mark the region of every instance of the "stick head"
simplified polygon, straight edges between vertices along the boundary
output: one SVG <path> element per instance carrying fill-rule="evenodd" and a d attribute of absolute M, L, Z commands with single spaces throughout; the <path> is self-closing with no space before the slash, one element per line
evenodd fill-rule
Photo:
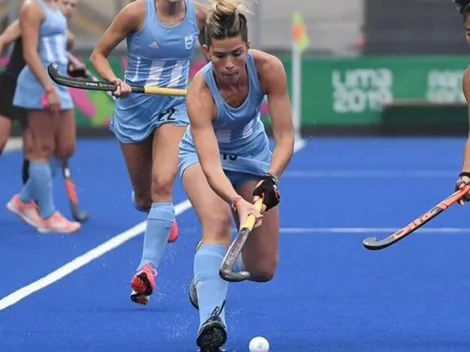
<path fill-rule="evenodd" d="M 363 240 L 363 245 L 372 245 L 376 243 L 377 241 L 376 237 L 370 237 Z"/>
<path fill-rule="evenodd" d="M 58 65 L 55 63 L 50 63 L 47 68 L 49 76 L 54 82 L 55 80 L 58 75 Z"/>
<path fill-rule="evenodd" d="M 380 244 L 375 237 L 370 237 L 363 240 L 362 243 L 365 248 L 369 250 L 377 250 L 382 248 L 380 245 Z"/>
<path fill-rule="evenodd" d="M 89 218 L 89 217 L 88 213 L 84 212 L 79 212 L 81 213 L 75 214 L 76 213 L 72 214 L 72 215 L 75 221 L 82 223 L 86 222 Z"/>
<path fill-rule="evenodd" d="M 227 270 L 221 269 L 219 272 L 220 277 L 224 280 L 228 282 L 234 282 L 232 283 L 240 282 L 244 281 L 250 278 L 250 273 L 245 271 L 235 272 L 230 271 L 232 270 Z"/>

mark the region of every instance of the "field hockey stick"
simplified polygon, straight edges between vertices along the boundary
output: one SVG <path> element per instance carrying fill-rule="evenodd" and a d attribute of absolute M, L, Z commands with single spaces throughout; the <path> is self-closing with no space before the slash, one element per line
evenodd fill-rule
<path fill-rule="evenodd" d="M 417 218 L 411 223 L 397 231 L 393 234 L 381 240 L 377 240 L 374 236 L 363 240 L 363 246 L 369 250 L 382 250 L 398 242 L 411 234 L 434 218 L 465 197 L 470 192 L 470 186 L 466 186 L 463 188 L 458 190 L 447 198 L 436 205 L 431 209 Z"/>
<path fill-rule="evenodd" d="M 87 68 L 85 71 L 85 78 L 87 78 L 95 82 L 99 82 L 98 78 L 90 71 Z M 114 100 L 115 102 L 116 98 L 112 93 L 111 91 L 106 91 L 105 93 L 113 100 Z"/>
<path fill-rule="evenodd" d="M 62 165 L 62 171 L 64 179 L 65 187 L 72 214 L 73 219 L 81 223 L 88 221 L 88 213 L 80 211 L 79 207 L 77 194 L 76 192 L 76 188 L 71 175 L 71 171 L 69 166 L 67 162 Z"/>
<path fill-rule="evenodd" d="M 254 217 L 256 216 L 250 215 L 245 222 L 239 231 L 237 238 L 233 241 L 228 250 L 224 258 L 219 271 L 219 274 L 222 279 L 229 282 L 240 282 L 249 279 L 250 273 L 246 271 L 233 272 L 233 267 L 243 248 L 248 237 L 252 231 L 257 219 Z M 262 211 L 263 202 L 262 198 L 255 202 L 254 206 L 258 211 Z"/>
<path fill-rule="evenodd" d="M 95 82 L 99 82 L 98 78 L 89 70 L 87 66 L 78 59 L 75 56 L 68 52 L 67 54 L 69 61 L 74 67 L 79 68 L 83 68 L 84 73 L 84 77 L 82 78 L 86 78 Z M 111 99 L 116 100 L 116 98 L 112 93 L 111 91 L 106 91 L 106 93 Z"/>
<path fill-rule="evenodd" d="M 57 64 L 52 63 L 48 65 L 48 73 L 51 79 L 56 83 L 60 85 L 79 89 L 90 90 L 107 91 L 112 92 L 116 91 L 116 86 L 106 82 L 90 79 L 83 79 L 64 76 L 59 73 Z M 152 95 L 173 96 L 186 96 L 187 89 L 177 89 L 148 86 L 131 86 L 132 93 Z"/>

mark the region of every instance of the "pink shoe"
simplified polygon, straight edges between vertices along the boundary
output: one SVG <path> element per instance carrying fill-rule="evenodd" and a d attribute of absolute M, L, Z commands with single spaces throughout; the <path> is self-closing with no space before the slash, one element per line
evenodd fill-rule
<path fill-rule="evenodd" d="M 168 243 L 172 243 L 176 241 L 178 239 L 179 235 L 179 231 L 178 226 L 176 220 L 173 224 L 168 241 Z"/>
<path fill-rule="evenodd" d="M 41 224 L 42 220 L 38 213 L 38 209 L 37 205 L 33 202 L 27 203 L 23 203 L 20 199 L 19 195 L 15 195 L 7 204 L 7 209 L 14 214 L 20 217 L 23 221 L 32 226 L 36 228 Z"/>
<path fill-rule="evenodd" d="M 150 295 L 154 292 L 155 288 L 155 279 L 157 275 L 157 271 L 149 264 L 145 264 L 141 270 L 134 276 L 131 282 L 131 286 L 133 290 L 130 297 L 132 301 L 138 304 L 144 305 L 148 305 Z"/>
<path fill-rule="evenodd" d="M 43 219 L 38 227 L 38 231 L 41 233 L 54 233 L 67 234 L 71 234 L 80 230 L 81 224 L 77 222 L 73 222 L 68 220 L 62 215 L 57 211 L 48 219 Z"/>

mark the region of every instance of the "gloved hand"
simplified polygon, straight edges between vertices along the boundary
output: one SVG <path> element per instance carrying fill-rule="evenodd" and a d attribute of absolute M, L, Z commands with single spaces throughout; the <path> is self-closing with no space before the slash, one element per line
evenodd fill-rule
<path fill-rule="evenodd" d="M 71 63 L 69 63 L 68 67 L 67 72 L 70 77 L 77 78 L 84 78 L 86 75 L 86 71 L 84 67 L 77 67 L 75 66 Z"/>
<path fill-rule="evenodd" d="M 459 190 L 468 185 L 470 185 L 470 172 L 461 172 L 459 175 L 458 179 L 455 186 L 455 191 Z M 459 201 L 459 204 L 464 206 L 465 202 L 470 201 L 470 194 L 467 194 L 463 199 Z"/>
<path fill-rule="evenodd" d="M 257 185 L 253 191 L 254 201 L 255 201 L 259 198 L 263 197 L 263 203 L 265 207 L 264 211 L 268 211 L 269 209 L 273 208 L 279 204 L 280 200 L 280 194 L 278 190 L 277 184 L 277 180 L 274 176 L 270 174 L 266 174 Z"/>

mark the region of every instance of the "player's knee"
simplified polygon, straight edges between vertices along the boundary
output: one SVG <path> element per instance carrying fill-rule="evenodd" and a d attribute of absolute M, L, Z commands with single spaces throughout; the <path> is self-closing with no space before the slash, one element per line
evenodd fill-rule
<path fill-rule="evenodd" d="M 61 145 L 57 145 L 55 152 L 55 156 L 60 160 L 62 161 L 66 161 L 72 157 L 75 152 L 75 144 L 73 143 L 66 143 Z"/>
<path fill-rule="evenodd" d="M 261 261 L 257 266 L 256 270 L 252 272 L 252 280 L 258 282 L 267 282 L 271 281 L 274 277 L 278 262 L 277 257 L 276 259 L 262 260 Z"/>
<path fill-rule="evenodd" d="M 155 201 L 166 200 L 171 199 L 173 184 L 176 176 L 176 172 L 168 172 L 163 171 L 152 174 L 152 187 L 151 185 L 152 192 L 152 200 Z"/>
<path fill-rule="evenodd" d="M 150 198 L 146 192 L 139 193 L 134 191 L 132 194 L 132 200 L 135 208 L 139 211 L 143 212 L 147 212 L 150 210 L 152 202 Z"/>
<path fill-rule="evenodd" d="M 205 217 L 201 222 L 202 226 L 204 242 L 216 243 L 222 245 L 226 246 L 230 243 L 231 235 L 231 224 L 232 224 L 230 216 L 215 213 Z"/>
<path fill-rule="evenodd" d="M 0 155 L 2 154 L 6 146 L 8 140 L 10 136 L 11 127 L 11 123 L 9 119 L 7 118 L 2 118 L 4 117 L 0 118 Z"/>
<path fill-rule="evenodd" d="M 43 159 L 48 159 L 53 155 L 54 149 L 54 143 L 50 141 L 38 141 L 34 146 L 32 149 L 31 154 L 35 156 L 34 157 Z"/>
<path fill-rule="evenodd" d="M 24 146 L 23 149 L 24 158 L 27 160 L 33 160 L 34 156 L 34 150 L 31 144 L 30 145 Z"/>
<path fill-rule="evenodd" d="M 0 141 L 0 155 L 2 155 L 4 150 L 6 146 L 6 139 L 5 141 L 1 140 Z"/>

